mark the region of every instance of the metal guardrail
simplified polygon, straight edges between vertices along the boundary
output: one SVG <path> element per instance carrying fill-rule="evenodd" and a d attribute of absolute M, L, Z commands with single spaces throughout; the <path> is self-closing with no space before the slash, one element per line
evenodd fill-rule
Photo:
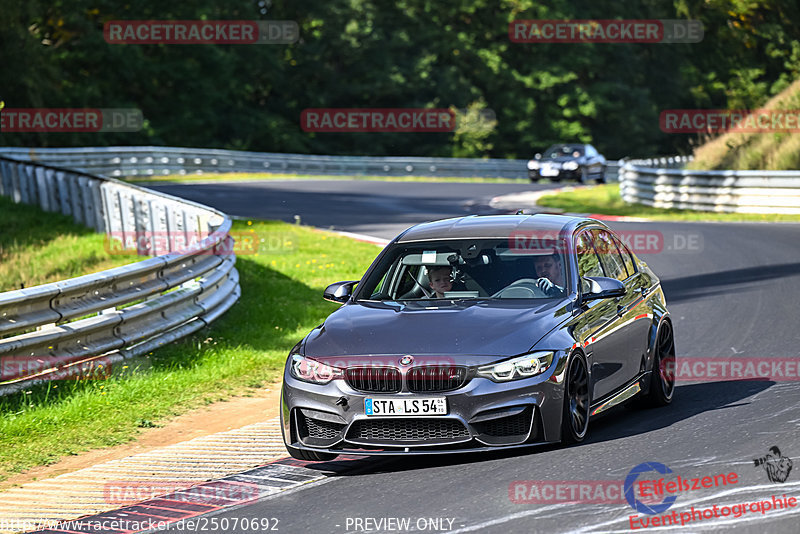
<path fill-rule="evenodd" d="M 84 147 L 36 149 L 18 148 L 0 148 L 0 152 L 36 161 L 40 161 L 113 177 L 155 177 L 173 175 L 232 172 L 258 172 L 325 175 L 436 176 L 527 178 L 526 160 L 447 158 L 326 156 L 312 155 L 250 152 L 215 149 L 203 149 L 164 147 Z"/>
<path fill-rule="evenodd" d="M 230 232 L 232 222 L 228 216 L 211 208 L 107 178 L 68 169 L 0 157 L 0 194 L 8 196 L 18 203 L 39 204 L 43 209 L 72 216 L 75 220 L 123 242 L 147 243 L 137 249 L 144 254 L 165 253 L 137 263 L 54 283 L 0 293 L 0 395 L 13 393 L 47 380 L 83 375 L 145 353 L 200 329 L 213 321 L 233 305 L 241 294 Z M 162 251 L 153 246 L 155 236 L 167 236 L 161 242 Z"/>
<path fill-rule="evenodd" d="M 664 162 L 656 160 L 635 160 L 627 163 L 621 170 L 620 190 L 623 200 L 661 208 L 674 208 L 716 212 L 776 214 L 800 214 L 800 171 L 702 171 L 661 168 L 650 168 L 654 165 L 666 166 Z M 683 161 L 671 163 L 675 166 L 681 166 Z"/>
<path fill-rule="evenodd" d="M 0 148 L 0 153 L 113 177 L 157 178 L 161 176 L 232 172 L 251 172 L 326 175 L 425 176 L 444 177 L 495 177 L 528 180 L 527 160 L 451 158 L 330 156 L 250 152 L 226 150 L 165 147 L 95 147 L 91 148 L 53 148 L 39 149 L 17 148 Z M 608 161 L 607 181 L 617 181 L 618 162 Z"/>

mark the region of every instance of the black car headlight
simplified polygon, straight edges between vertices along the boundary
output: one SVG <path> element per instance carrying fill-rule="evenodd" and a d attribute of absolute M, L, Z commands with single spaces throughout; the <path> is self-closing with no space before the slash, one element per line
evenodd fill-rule
<path fill-rule="evenodd" d="M 535 170 L 539 169 L 540 166 L 538 161 L 535 160 L 531 160 L 527 162 L 527 168 L 530 170 Z"/>
<path fill-rule="evenodd" d="M 554 355 L 553 351 L 538 351 L 504 361 L 479 367 L 477 371 L 478 375 L 489 379 L 496 382 L 503 382 L 520 379 L 533 377 L 546 371 L 552 363 Z"/>
<path fill-rule="evenodd" d="M 290 375 L 299 380 L 317 384 L 326 384 L 335 379 L 341 379 L 344 375 L 343 370 L 297 354 L 291 354 Z"/>

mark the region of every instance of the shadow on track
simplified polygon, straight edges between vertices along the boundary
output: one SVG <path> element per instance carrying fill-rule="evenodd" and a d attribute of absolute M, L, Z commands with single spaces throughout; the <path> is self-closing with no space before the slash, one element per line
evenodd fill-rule
<path fill-rule="evenodd" d="M 675 396 L 671 405 L 662 408 L 648 409 L 628 409 L 621 407 L 613 409 L 606 414 L 591 421 L 588 439 L 582 443 L 563 448 L 574 449 L 589 445 L 633 436 L 668 427 L 678 422 L 708 411 L 725 409 L 741 405 L 742 400 L 765 390 L 776 383 L 769 381 L 748 381 L 744 380 L 684 385 L 676 387 Z M 332 471 L 331 467 L 338 462 L 323 462 L 307 465 L 307 468 L 330 472 L 328 476 L 345 476 L 378 474 L 493 461 L 518 456 L 525 456 L 562 449 L 560 444 L 545 444 L 525 448 L 493 451 L 484 453 L 470 453 L 446 455 L 384 457 L 372 457 L 370 461 L 359 461 L 357 469 Z"/>
<path fill-rule="evenodd" d="M 699 275 L 668 279 L 662 279 L 662 286 L 669 303 L 695 299 L 718 294 L 729 293 L 733 286 L 747 284 L 800 275 L 800 262 L 742 268 Z"/>

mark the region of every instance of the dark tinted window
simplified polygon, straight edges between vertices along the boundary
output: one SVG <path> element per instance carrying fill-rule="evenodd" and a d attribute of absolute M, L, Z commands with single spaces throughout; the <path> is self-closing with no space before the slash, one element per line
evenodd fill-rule
<path fill-rule="evenodd" d="M 546 277 L 556 286 L 564 289 L 566 276 L 563 257 L 557 252 L 566 248 L 558 238 L 537 239 L 524 242 L 517 240 L 491 238 L 402 244 L 386 251 L 375 268 L 359 287 L 357 298 L 361 300 L 423 300 L 433 298 L 434 294 L 441 298 L 464 299 L 503 299 L 554 298 L 564 296 L 562 290 L 544 290 L 538 286 L 537 278 Z M 437 271 L 436 279 L 431 278 L 430 271 Z M 447 271 L 447 283 L 440 271 Z"/>
<path fill-rule="evenodd" d="M 623 259 L 616 246 L 610 233 L 604 230 L 592 230 L 593 239 L 593 243 L 602 263 L 606 276 L 622 281 L 628 278 L 628 274 Z"/>
<path fill-rule="evenodd" d="M 576 254 L 578 266 L 579 276 L 583 277 L 590 276 L 605 276 L 597 255 L 592 244 L 592 238 L 588 231 L 585 231 L 580 234 L 576 240 Z"/>
<path fill-rule="evenodd" d="M 584 149 L 582 145 L 551 145 L 544 153 L 543 158 L 555 158 L 567 156 L 578 156 L 583 155 Z"/>
<path fill-rule="evenodd" d="M 616 236 L 612 236 L 617 247 L 621 255 L 629 276 L 631 276 L 636 273 L 635 263 L 630 252 L 627 248 Z"/>

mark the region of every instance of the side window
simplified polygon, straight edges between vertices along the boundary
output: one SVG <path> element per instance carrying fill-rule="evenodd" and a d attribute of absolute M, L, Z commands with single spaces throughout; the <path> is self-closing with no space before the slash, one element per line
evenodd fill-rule
<path fill-rule="evenodd" d="M 614 242 L 611 234 L 604 230 L 592 230 L 593 242 L 607 276 L 622 281 L 628 278 L 628 274 L 623 260 Z"/>
<path fill-rule="evenodd" d="M 616 236 L 612 236 L 617 247 L 620 252 L 629 276 L 634 275 L 637 271 L 632 256 L 630 252 L 627 248 Z"/>
<path fill-rule="evenodd" d="M 579 277 L 593 276 L 605 276 L 601 265 L 592 245 L 592 238 L 588 231 L 581 233 L 576 240 L 576 256 L 577 258 Z"/>
<path fill-rule="evenodd" d="M 591 145 L 587 145 L 586 150 L 586 155 L 590 157 L 593 157 L 597 155 L 597 151 Z"/>
<path fill-rule="evenodd" d="M 375 288 L 371 293 L 369 298 L 373 298 L 381 295 L 384 291 L 388 291 L 388 278 L 389 276 L 387 272 L 381 279 L 378 283 Z"/>

